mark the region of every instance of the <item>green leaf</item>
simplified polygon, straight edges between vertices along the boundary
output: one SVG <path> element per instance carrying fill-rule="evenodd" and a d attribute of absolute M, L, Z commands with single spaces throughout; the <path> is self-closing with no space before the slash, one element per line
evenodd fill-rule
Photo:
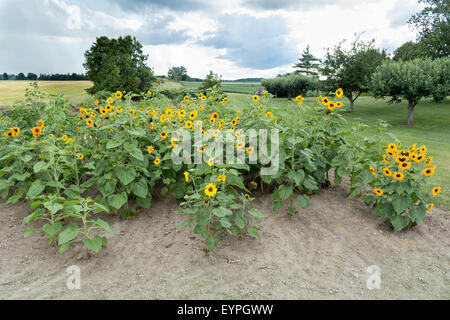
<path fill-rule="evenodd" d="M 24 233 L 24 238 L 27 238 L 34 234 L 36 230 L 33 226 L 30 226 L 27 230 L 25 234 Z"/>
<path fill-rule="evenodd" d="M 311 205 L 309 197 L 307 195 L 303 194 L 296 197 L 296 200 L 299 205 L 304 209 Z"/>
<path fill-rule="evenodd" d="M 105 230 L 111 233 L 116 233 L 117 231 L 111 227 L 109 225 L 107 222 L 99 218 L 95 221 L 95 225 L 99 226 Z"/>
<path fill-rule="evenodd" d="M 10 204 L 14 204 L 22 197 L 24 192 L 23 191 L 23 190 L 19 192 L 9 198 L 8 199 L 5 204 L 7 205 Z"/>
<path fill-rule="evenodd" d="M 28 190 L 27 194 L 26 195 L 26 199 L 30 199 L 34 198 L 38 196 L 43 192 L 45 188 L 45 184 L 40 180 L 38 179 L 33 182 Z"/>
<path fill-rule="evenodd" d="M 232 225 L 230 221 L 226 218 L 224 218 L 226 217 L 222 218 L 219 220 L 222 227 L 226 228 L 230 228 Z"/>
<path fill-rule="evenodd" d="M 120 209 L 128 200 L 128 196 L 126 192 L 123 192 L 119 194 L 115 194 L 109 197 L 108 202 L 110 206 L 116 209 Z"/>
<path fill-rule="evenodd" d="M 135 182 L 130 185 L 132 193 L 137 196 L 141 198 L 146 198 L 148 193 L 148 188 L 147 184 L 146 179 L 142 178 L 141 179 Z"/>
<path fill-rule="evenodd" d="M 291 195 L 293 191 L 292 187 L 291 186 L 281 185 L 278 190 L 278 194 L 281 199 L 281 200 L 285 200 L 289 198 Z"/>
<path fill-rule="evenodd" d="M 406 209 L 410 207 L 411 203 L 411 201 L 409 197 L 404 197 L 398 196 L 392 200 L 392 205 L 397 214 L 400 214 L 406 211 Z"/>
<path fill-rule="evenodd" d="M 299 171 L 290 170 L 288 174 L 288 178 L 294 181 L 296 186 L 300 186 L 302 183 L 305 177 L 305 172 L 301 169 L 297 170 Z"/>
<path fill-rule="evenodd" d="M 72 223 L 59 234 L 58 245 L 61 246 L 71 241 L 77 237 L 79 233 L 79 229 L 77 225 L 73 223 Z"/>
<path fill-rule="evenodd" d="M 60 245 L 59 252 L 61 254 L 62 254 L 70 248 L 71 244 L 72 243 L 68 242 L 66 243 L 61 246 Z"/>
<path fill-rule="evenodd" d="M 101 237 L 97 235 L 93 238 L 85 237 L 84 242 L 85 247 L 97 253 L 99 252 L 103 245 L 103 241 Z"/>
<path fill-rule="evenodd" d="M 246 226 L 247 222 L 245 218 L 245 217 L 242 216 L 242 214 L 238 214 L 237 216 L 236 214 L 235 221 L 236 224 L 241 230 Z"/>
<path fill-rule="evenodd" d="M 217 247 L 219 240 L 217 236 L 211 238 L 208 238 L 206 241 L 206 248 L 208 251 L 212 251 L 213 250 Z"/>
<path fill-rule="evenodd" d="M 410 221 L 409 217 L 405 216 L 398 215 L 391 218 L 391 223 L 394 228 L 395 231 L 398 231 L 404 228 L 409 225 Z"/>
<path fill-rule="evenodd" d="M 43 231 L 51 236 L 56 235 L 62 228 L 62 223 L 58 222 L 57 222 L 53 224 L 44 224 L 44 226 L 42 228 Z"/>
<path fill-rule="evenodd" d="M 303 186 L 307 189 L 313 191 L 318 189 L 318 188 L 317 184 L 315 180 L 312 176 L 308 176 L 303 182 Z"/>
<path fill-rule="evenodd" d="M 412 206 L 412 208 L 410 210 L 410 215 L 416 223 L 420 223 L 424 218 L 427 210 L 425 206 L 421 203 L 420 205 L 416 206 Z"/>
<path fill-rule="evenodd" d="M 387 203 L 378 203 L 373 211 L 373 215 L 375 216 L 384 217 L 384 218 L 393 216 L 395 213 L 391 203 L 385 202 Z"/>
<path fill-rule="evenodd" d="M 265 216 L 260 212 L 261 211 L 255 208 L 253 208 L 249 210 L 248 213 L 258 218 L 262 218 Z"/>
<path fill-rule="evenodd" d="M 257 238 L 259 230 L 257 229 L 259 228 L 253 227 L 252 227 L 248 229 L 248 234 L 253 237 L 256 238 Z"/>
<path fill-rule="evenodd" d="M 233 215 L 233 212 L 227 208 L 221 207 L 219 207 L 212 210 L 213 214 L 218 217 L 224 217 L 228 216 Z"/>
<path fill-rule="evenodd" d="M 116 175 L 123 185 L 127 185 L 132 182 L 135 178 L 136 176 L 136 172 L 134 168 L 132 167 L 122 168 L 124 167 L 118 167 L 114 169 L 114 171 Z"/>
<path fill-rule="evenodd" d="M 123 144 L 123 140 L 109 140 L 106 146 L 106 149 L 112 149 L 122 145 Z"/>
<path fill-rule="evenodd" d="M 152 201 L 152 199 L 151 194 L 147 194 L 149 195 L 145 198 L 136 197 L 136 202 L 139 207 L 147 209 L 150 209 Z"/>
<path fill-rule="evenodd" d="M 106 197 L 110 195 L 114 192 L 117 182 L 115 179 L 106 179 L 102 177 L 102 178 L 99 179 L 97 185 L 100 192 L 102 193 L 103 197 Z"/>
<path fill-rule="evenodd" d="M 144 160 L 144 158 L 143 154 L 141 150 L 137 148 L 135 148 L 130 151 L 130 155 L 136 159 L 142 161 Z"/>
<path fill-rule="evenodd" d="M 40 161 L 36 163 L 35 164 L 33 167 L 33 171 L 36 173 L 38 173 L 45 170 L 49 167 L 50 163 L 42 161 Z"/>

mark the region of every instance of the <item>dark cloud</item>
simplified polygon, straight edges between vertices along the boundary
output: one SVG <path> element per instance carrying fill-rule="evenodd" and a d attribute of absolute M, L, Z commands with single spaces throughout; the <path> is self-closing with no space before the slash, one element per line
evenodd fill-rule
<path fill-rule="evenodd" d="M 220 57 L 234 62 L 237 66 L 258 69 L 268 69 L 290 63 L 295 61 L 296 53 L 295 44 L 289 42 L 286 36 L 290 31 L 284 21 L 280 16 L 271 16 L 263 18 L 258 18 L 247 15 L 239 14 L 241 15 L 227 15 L 221 16 L 218 20 L 218 28 L 204 44 L 215 48 L 226 49 L 227 53 Z"/>

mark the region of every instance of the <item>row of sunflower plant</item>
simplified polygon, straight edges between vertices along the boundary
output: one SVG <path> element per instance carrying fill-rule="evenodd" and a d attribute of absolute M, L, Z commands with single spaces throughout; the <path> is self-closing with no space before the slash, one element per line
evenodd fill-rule
<path fill-rule="evenodd" d="M 292 215 L 310 205 L 310 195 L 348 175 L 352 186 L 351 196 L 366 192 L 369 185 L 376 194 L 364 194 L 364 201 L 375 206 L 374 213 L 390 220 L 396 230 L 423 221 L 425 205 L 430 208 L 425 176 L 435 173 L 425 148 L 401 150 L 399 145 L 389 145 L 382 163 L 378 155 L 382 149 L 379 137 L 386 125 L 381 123 L 378 136 L 369 138 L 358 135 L 365 127 L 358 121 L 351 127 L 338 111 L 342 104 L 343 90 L 338 88 L 333 98 L 321 97 L 310 107 L 300 95 L 282 110 L 270 106 L 272 96 L 267 92 L 251 97 L 246 105 L 232 106 L 225 95 L 215 87 L 193 96 L 186 96 L 180 101 L 172 101 L 156 90 L 141 93 L 139 102 L 133 101 L 134 94 L 117 91 L 107 97 L 99 97 L 73 111 L 62 95 L 53 94 L 46 98 L 34 84 L 27 92 L 25 101 L 14 106 L 8 116 L 1 117 L 0 128 L 3 133 L 0 150 L 0 195 L 9 204 L 23 200 L 28 201 L 31 211 L 23 222 L 30 223 L 42 220 L 42 234 L 63 252 L 81 241 L 87 249 L 97 252 L 108 244 L 104 232 L 116 232 L 101 216 L 108 213 L 119 213 L 124 218 L 135 215 L 137 207 L 150 209 L 153 198 L 170 192 L 180 203 L 180 213 L 186 217 L 181 227 L 190 227 L 205 240 L 206 250 L 213 250 L 223 237 L 247 234 L 256 238 L 259 232 L 255 220 L 263 217 L 262 213 L 251 204 L 258 192 L 269 194 L 275 211 L 287 206 L 287 211 Z M 232 136 L 236 153 L 242 152 L 248 160 L 257 153 L 258 147 L 246 133 L 250 129 L 276 130 L 279 162 L 279 170 L 263 176 L 260 171 L 268 164 L 259 160 L 240 163 L 221 163 L 208 148 L 223 134 Z M 193 137 L 197 128 L 201 128 L 201 140 L 192 146 L 192 153 L 203 160 L 174 163 L 171 152 L 181 143 L 177 134 L 183 128 Z M 26 230 L 26 238 L 36 232 L 35 223 Z M 433 194 L 440 192 L 440 187 L 434 187 Z M 367 166 L 372 163 L 372 174 Z M 334 180 L 329 176 L 334 171 Z"/>

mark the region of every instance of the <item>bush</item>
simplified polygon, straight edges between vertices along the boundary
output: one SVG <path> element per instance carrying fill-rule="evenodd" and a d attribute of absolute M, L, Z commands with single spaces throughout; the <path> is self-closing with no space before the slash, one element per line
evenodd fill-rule
<path fill-rule="evenodd" d="M 308 90 L 315 90 L 318 86 L 318 80 L 312 77 L 296 74 L 289 74 L 270 79 L 264 79 L 261 84 L 271 93 L 278 97 L 287 97 L 289 98 L 297 96 L 299 94 L 305 96 Z"/>

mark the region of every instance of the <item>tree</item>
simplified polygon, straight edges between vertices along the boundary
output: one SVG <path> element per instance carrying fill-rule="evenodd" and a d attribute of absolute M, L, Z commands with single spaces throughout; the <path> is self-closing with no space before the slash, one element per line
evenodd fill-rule
<path fill-rule="evenodd" d="M 18 74 L 15 79 L 18 80 L 26 80 L 26 78 L 24 74 L 24 72 L 23 74 L 22 72 Z"/>
<path fill-rule="evenodd" d="M 375 97 L 379 98 L 387 96 L 391 97 L 390 102 L 401 102 L 401 98 L 408 100 L 408 125 L 412 125 L 414 108 L 423 97 L 433 97 L 436 102 L 443 101 L 450 92 L 450 58 L 442 58 L 433 60 L 429 58 L 426 59 L 417 59 L 409 61 L 390 61 L 383 64 L 377 68 L 373 75 L 371 82 L 371 89 Z"/>
<path fill-rule="evenodd" d="M 36 74 L 32 73 L 28 73 L 26 77 L 27 80 L 38 80 L 38 76 Z"/>
<path fill-rule="evenodd" d="M 300 94 L 305 96 L 308 90 L 316 89 L 318 86 L 318 81 L 316 77 L 308 76 L 300 74 L 286 74 L 284 75 L 280 75 L 274 78 L 270 79 L 264 79 L 261 83 L 269 92 L 273 94 L 277 97 L 286 97 L 290 98 L 296 96 Z"/>
<path fill-rule="evenodd" d="M 2 76 L 3 80 L 8 80 L 9 78 L 8 74 L 6 72 L 2 74 L 4 75 Z"/>
<path fill-rule="evenodd" d="M 429 51 L 422 43 L 418 42 L 408 41 L 403 44 L 398 48 L 394 51 L 394 55 L 393 60 L 396 61 L 408 61 L 413 60 L 417 58 L 423 58 L 430 57 L 431 55 Z"/>
<path fill-rule="evenodd" d="M 175 67 L 177 66 L 170 68 L 168 71 L 168 78 L 175 81 L 185 81 L 189 79 L 186 68 L 183 66 Z"/>
<path fill-rule="evenodd" d="M 427 5 L 423 10 L 411 17 L 408 21 L 409 24 L 418 31 L 417 41 L 426 47 L 433 57 L 446 57 L 450 56 L 450 0 L 419 0 L 419 2 Z"/>
<path fill-rule="evenodd" d="M 319 65 L 320 60 L 312 55 L 310 52 L 309 45 L 308 45 L 301 55 L 301 57 L 297 59 L 298 63 L 293 66 L 297 70 L 294 72 L 307 75 L 312 75 L 316 76 L 318 75 L 318 71 Z"/>
<path fill-rule="evenodd" d="M 151 83 L 156 80 L 152 70 L 146 64 L 149 55 L 143 55 L 142 46 L 135 37 L 127 36 L 116 39 L 110 39 L 107 36 L 97 37 L 95 42 L 85 54 L 85 62 L 83 65 L 87 71 L 86 75 L 95 85 L 87 90 L 90 94 L 101 90 L 114 91 L 119 90 L 127 92 L 141 92 L 148 89 Z"/>
<path fill-rule="evenodd" d="M 355 100 L 364 92 L 368 91 L 368 88 L 371 76 L 377 66 L 387 59 L 386 51 L 374 48 L 374 40 L 365 43 L 357 38 L 352 42 L 350 50 L 343 49 L 344 40 L 331 50 L 327 50 L 326 58 L 323 64 L 321 71 L 326 78 L 322 83 L 326 91 L 334 91 L 338 88 L 342 88 L 349 101 L 349 112 L 353 112 Z"/>
<path fill-rule="evenodd" d="M 222 81 L 220 76 L 212 71 L 210 71 L 203 82 L 199 87 L 199 90 L 204 91 L 209 88 L 211 88 L 215 86 L 218 88 L 222 87 L 221 86 L 221 83 Z"/>

